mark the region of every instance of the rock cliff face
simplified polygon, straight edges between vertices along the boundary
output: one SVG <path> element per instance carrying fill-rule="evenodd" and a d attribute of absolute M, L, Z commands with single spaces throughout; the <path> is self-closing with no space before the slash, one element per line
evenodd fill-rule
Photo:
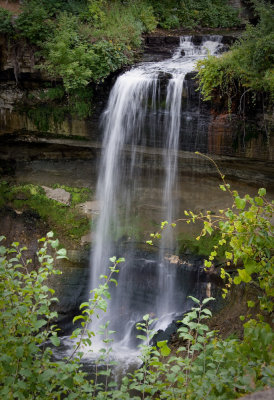
<path fill-rule="evenodd" d="M 89 148 L 96 148 L 100 147 L 101 134 L 100 129 L 100 116 L 106 104 L 110 89 L 117 74 L 111 77 L 102 84 L 94 88 L 94 105 L 91 117 L 80 120 L 65 112 L 59 121 L 48 115 L 47 128 L 42 133 L 35 120 L 27 110 L 39 105 L 39 93 L 45 89 L 45 83 L 49 83 L 48 77 L 38 72 L 35 66 L 40 61 L 35 58 L 35 49 L 30 47 L 23 43 L 14 47 L 8 44 L 2 36 L 0 43 L 0 134 L 2 149 L 0 157 L 3 158 L 3 152 L 8 141 L 11 149 L 11 142 L 14 141 L 14 146 L 20 142 L 20 137 L 25 144 L 27 135 L 28 148 L 37 147 L 35 136 L 42 134 L 48 138 L 48 145 L 45 137 L 43 140 L 45 150 L 42 158 L 52 155 L 52 139 L 59 135 L 64 138 L 64 147 L 68 150 L 70 146 L 74 155 L 76 151 L 76 142 L 74 146 L 66 139 L 77 139 L 82 138 L 89 144 Z M 189 151 L 200 151 L 212 154 L 236 156 L 266 160 L 273 160 L 273 139 L 269 133 L 267 117 L 270 119 L 274 117 L 262 115 L 261 111 L 255 115 L 249 116 L 245 121 L 235 114 L 229 115 L 223 113 L 221 106 L 216 112 L 216 105 L 202 102 L 195 79 L 195 72 L 186 76 L 183 93 L 183 100 L 184 110 L 181 123 L 181 149 Z M 179 36 L 153 36 L 145 38 L 143 61 L 156 61 L 170 57 L 179 42 Z M 235 36 L 224 36 L 222 42 L 228 47 L 235 40 Z M 202 41 L 202 35 L 194 35 L 192 40 L 197 46 Z M 161 85 L 165 87 L 167 78 L 163 77 Z M 83 146 L 79 146 L 78 153 L 83 150 Z M 161 139 L 159 134 L 159 147 L 161 147 Z M 59 146 L 63 140 L 59 138 Z M 34 152 L 30 150 L 30 158 Z M 43 113 L 43 108 L 39 111 Z M 9 157 L 7 153 L 5 158 Z"/>

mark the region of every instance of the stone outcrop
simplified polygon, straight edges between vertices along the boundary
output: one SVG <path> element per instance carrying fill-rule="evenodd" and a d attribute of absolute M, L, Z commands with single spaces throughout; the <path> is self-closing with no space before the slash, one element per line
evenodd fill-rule
<path fill-rule="evenodd" d="M 272 400 L 274 397 L 274 388 L 271 388 L 271 389 L 255 392 L 249 395 L 242 397 L 243 400 Z"/>
<path fill-rule="evenodd" d="M 44 186 L 41 187 L 44 189 L 46 197 L 47 197 L 65 205 L 69 205 L 70 203 L 71 197 L 70 193 L 65 190 L 61 188 L 58 188 L 54 189 Z"/>

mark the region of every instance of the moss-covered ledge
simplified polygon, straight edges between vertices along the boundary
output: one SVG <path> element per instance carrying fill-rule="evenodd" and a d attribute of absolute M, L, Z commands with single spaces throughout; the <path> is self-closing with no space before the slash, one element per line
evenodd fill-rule
<path fill-rule="evenodd" d="M 56 184 L 51 188 L 43 187 L 38 185 L 28 184 L 22 184 L 18 185 L 10 183 L 6 181 L 0 181 L 0 208 L 8 207 L 14 210 L 16 214 L 21 214 L 26 211 L 33 212 L 52 230 L 65 247 L 74 249 L 83 243 L 80 239 L 89 233 L 91 224 L 90 218 L 86 215 L 82 213 L 78 205 L 85 202 L 91 198 L 92 193 L 90 189 L 86 188 L 75 188 Z M 53 195 L 57 192 L 57 197 Z"/>

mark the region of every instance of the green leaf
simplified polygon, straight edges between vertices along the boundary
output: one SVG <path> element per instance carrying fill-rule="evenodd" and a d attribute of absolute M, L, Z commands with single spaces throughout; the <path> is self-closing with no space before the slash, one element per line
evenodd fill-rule
<path fill-rule="evenodd" d="M 260 197 L 255 197 L 255 199 L 256 203 L 260 206 L 263 206 L 264 203 L 262 198 Z"/>
<path fill-rule="evenodd" d="M 251 281 L 251 276 L 249 275 L 245 269 L 240 270 L 239 268 L 238 270 L 237 270 L 242 281 L 247 283 Z"/>
<path fill-rule="evenodd" d="M 50 232 L 48 232 L 46 236 L 49 238 L 51 238 L 55 235 L 54 234 L 51 230 Z"/>
<path fill-rule="evenodd" d="M 16 350 L 15 352 L 16 356 L 20 358 L 23 356 L 24 352 L 24 347 L 22 346 L 18 346 L 17 348 L 16 346 Z"/>
<path fill-rule="evenodd" d="M 266 189 L 264 188 L 260 188 L 258 191 L 259 196 L 265 196 L 266 194 Z"/>
<path fill-rule="evenodd" d="M 38 330 L 43 326 L 47 324 L 47 321 L 43 319 L 40 319 L 36 321 L 35 322 L 33 325 L 34 329 Z"/>
<path fill-rule="evenodd" d="M 60 344 L 60 339 L 56 336 L 51 336 L 50 339 L 51 343 L 55 346 L 58 347 Z"/>
<path fill-rule="evenodd" d="M 245 208 L 246 204 L 246 200 L 245 199 L 241 199 L 238 195 L 235 199 L 235 203 L 237 208 L 241 210 L 243 210 Z"/>
<path fill-rule="evenodd" d="M 216 299 L 213 297 L 207 297 L 209 298 L 205 298 L 202 302 L 203 305 L 207 304 L 209 301 L 212 301 Z"/>
<path fill-rule="evenodd" d="M 206 268 L 210 268 L 212 266 L 212 262 L 207 260 L 204 260 L 204 264 Z"/>
<path fill-rule="evenodd" d="M 75 316 L 73 319 L 73 323 L 77 322 L 76 321 L 81 319 L 86 320 L 86 318 L 82 315 L 77 315 L 79 316 Z"/>
<path fill-rule="evenodd" d="M 231 252 L 225 251 L 225 255 L 227 259 L 232 260 L 233 258 L 233 254 Z"/>
<path fill-rule="evenodd" d="M 64 248 L 59 249 L 56 253 L 58 256 L 62 257 L 66 257 L 67 253 L 66 249 Z"/>
<path fill-rule="evenodd" d="M 51 247 L 53 248 L 57 248 L 59 245 L 59 241 L 57 238 L 55 241 L 51 241 Z"/>
<path fill-rule="evenodd" d="M 188 296 L 188 298 L 189 298 L 194 302 L 198 304 L 200 304 L 200 300 L 192 296 Z"/>
<path fill-rule="evenodd" d="M 251 275 L 253 273 L 257 272 L 258 268 L 258 264 L 255 262 L 257 261 L 251 260 L 250 259 L 244 263 L 245 270 L 246 270 L 249 275 Z"/>
<path fill-rule="evenodd" d="M 234 284 L 239 285 L 241 282 L 242 281 L 240 276 L 235 276 L 233 280 Z"/>
<path fill-rule="evenodd" d="M 169 355 L 171 351 L 169 347 L 167 345 L 167 341 L 160 341 L 156 343 L 158 344 L 156 345 L 160 348 L 160 352 L 162 356 L 167 356 Z"/>
<path fill-rule="evenodd" d="M 0 255 L 4 255 L 7 251 L 6 247 L 2 246 L 0 246 Z"/>

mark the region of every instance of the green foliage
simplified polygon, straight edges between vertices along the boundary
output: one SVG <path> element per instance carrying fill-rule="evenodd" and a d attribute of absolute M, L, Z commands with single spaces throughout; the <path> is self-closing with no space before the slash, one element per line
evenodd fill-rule
<path fill-rule="evenodd" d="M 93 92 L 92 88 L 88 87 L 84 87 L 86 88 L 78 88 L 70 91 L 67 101 L 68 101 L 68 110 L 71 114 L 77 118 L 82 119 L 87 117 L 91 115 L 92 114 L 93 104 Z"/>
<path fill-rule="evenodd" d="M 51 87 L 47 89 L 48 90 L 42 92 L 40 96 L 41 100 L 43 100 L 43 99 L 48 101 L 51 100 L 63 100 L 63 99 L 65 95 L 65 91 L 63 87 L 64 86 L 54 86 L 56 87 Z"/>
<path fill-rule="evenodd" d="M 62 272 L 54 269 L 55 260 L 66 258 L 66 249 L 59 249 L 59 241 L 53 239 L 53 232 L 49 232 L 46 237 L 39 240 L 41 246 L 37 252 L 38 264 L 34 266 L 32 260 L 25 259 L 24 254 L 26 247 L 20 247 L 19 243 L 14 242 L 9 249 L 1 244 L 0 249 L 0 329 L 0 381 L 0 396 L 4 399 L 70 399 L 77 399 L 104 398 L 96 396 L 98 392 L 102 396 L 108 389 L 107 381 L 112 363 L 107 361 L 110 349 L 106 350 L 109 346 L 111 340 L 105 336 L 104 342 L 107 346 L 103 349 L 101 360 L 106 365 L 105 369 L 96 373 L 96 381 L 98 376 L 106 376 L 105 382 L 99 383 L 87 379 L 84 373 L 80 370 L 83 353 L 79 351 L 80 346 L 89 347 L 94 333 L 86 329 L 93 317 L 97 316 L 98 311 L 106 309 L 106 300 L 109 296 L 108 285 L 115 280 L 112 275 L 118 272 L 117 266 L 123 259 L 113 260 L 114 265 L 110 269 L 110 275 L 105 277 L 105 282 L 92 292 L 93 297 L 90 301 L 81 305 L 82 314 L 73 320 L 82 320 L 82 327 L 74 331 L 71 338 L 77 340 L 76 347 L 69 358 L 62 361 L 52 361 L 52 348 L 61 345 L 57 333 L 58 329 L 54 323 L 58 313 L 51 311 L 52 305 L 59 300 L 53 296 L 55 291 L 47 286 L 47 280 L 52 275 L 57 275 Z M 111 334 L 106 324 L 104 334 Z M 0 242 L 5 238 L 1 235 Z"/>
<path fill-rule="evenodd" d="M 225 251 L 226 263 L 229 267 L 232 263 L 238 268 L 233 280 L 234 284 L 240 284 L 241 282 L 258 284 L 263 293 L 259 300 L 262 308 L 272 312 L 273 307 L 274 285 L 274 257 L 271 253 L 274 247 L 274 241 L 273 237 L 274 229 L 270 219 L 273 217 L 274 203 L 269 203 L 265 197 L 266 192 L 265 189 L 259 189 L 258 195 L 253 198 L 248 195 L 240 197 L 237 191 L 231 191 L 229 184 L 225 183 L 221 186 L 222 190 L 228 190 L 232 196 L 234 201 L 232 207 L 225 210 L 220 210 L 220 215 L 214 217 L 209 213 L 204 217 L 204 227 L 201 234 L 211 233 L 213 228 L 218 227 L 221 233 L 221 238 L 209 257 L 205 265 L 209 268 L 223 244 L 229 244 L 230 251 Z M 224 277 L 228 276 L 229 284 L 233 281 L 223 268 L 222 273 Z"/>
<path fill-rule="evenodd" d="M 217 168 L 224 183 L 219 187 L 223 191 L 228 192 L 232 199 L 232 207 L 225 210 L 219 210 L 219 215 L 213 214 L 209 211 L 205 214 L 195 214 L 190 211 L 185 211 L 186 219 L 187 223 L 194 222 L 198 220 L 203 221 L 204 226 L 200 235 L 196 238 L 199 240 L 207 235 L 211 235 L 217 229 L 221 237 L 217 244 L 214 245 L 208 260 L 205 260 L 205 267 L 210 268 L 220 252 L 224 252 L 223 246 L 226 246 L 225 255 L 227 267 L 233 265 L 237 270 L 233 278 L 226 272 L 224 267 L 221 270 L 221 277 L 228 280 L 224 293 L 224 298 L 232 283 L 239 285 L 241 282 L 250 283 L 258 286 L 262 292 L 260 299 L 261 308 L 273 312 L 274 281 L 274 257 L 273 253 L 274 243 L 274 228 L 272 222 L 274 210 L 274 202 L 269 202 L 266 198 L 266 190 L 262 188 L 258 190 L 258 195 L 253 198 L 248 194 L 241 198 L 237 191 L 230 189 L 230 185 L 226 181 L 213 160 L 203 154 L 202 156 L 212 161 Z"/>
<path fill-rule="evenodd" d="M 189 251 L 193 254 L 204 256 L 210 256 L 210 254 L 215 245 L 217 245 L 220 239 L 221 239 L 221 235 L 219 231 L 215 231 L 209 236 L 202 236 L 198 242 L 195 238 L 188 234 L 181 233 L 176 236 L 177 245 L 178 251 L 178 255 Z M 223 260 L 225 253 L 226 246 L 222 246 L 218 254 L 218 261 Z"/>
<path fill-rule="evenodd" d="M 208 0 L 204 2 L 200 0 L 170 1 L 165 0 L 159 1 L 137 0 L 130 1 L 116 0 L 57 0 L 25 0 L 22 5 L 22 10 L 15 22 L 15 32 L 14 40 L 24 38 L 40 48 L 39 54 L 43 59 L 39 68 L 47 73 L 51 78 L 62 77 L 66 93 L 84 88 L 91 82 L 96 83 L 101 81 L 112 72 L 132 62 L 136 51 L 142 45 L 142 33 L 154 30 L 159 22 L 160 27 L 169 28 L 185 27 L 199 25 L 216 27 L 221 25 L 230 26 L 237 23 L 230 8 L 220 0 Z M 11 15 L 4 10 L 0 16 L 0 31 L 2 23 L 2 31 L 11 35 L 14 30 L 11 23 Z M 82 101 L 80 107 L 75 111 L 81 115 L 88 115 L 89 111 Z M 49 110 L 45 110 L 46 115 Z M 34 115 L 35 111 L 30 113 Z"/>
<path fill-rule="evenodd" d="M 205 320 L 211 317 L 211 311 L 205 306 L 213 298 L 206 298 L 201 303 L 196 298 L 190 297 L 195 305 L 182 319 L 178 331 L 180 345 L 176 352 L 172 353 L 166 341 L 158 342 L 156 347 L 149 344 L 154 335 L 153 326 L 154 320 L 145 315 L 142 322 L 137 323 L 138 337 L 143 342 L 140 346 L 142 353 L 140 359 L 142 366 L 132 373 L 124 376 L 120 385 L 111 381 L 111 368 L 116 364 L 111 358 L 111 333 L 108 323 L 101 327 L 104 345 L 97 360 L 94 380 L 90 380 L 79 370 L 84 348 L 89 352 L 94 334 L 88 327 L 94 318 L 100 318 L 100 311 L 106 311 L 110 284 L 118 284 L 113 275 L 119 272 L 118 266 L 124 259 L 111 258 L 112 265 L 109 275 L 102 276 L 105 282 L 91 292 L 92 298 L 80 306 L 81 314 L 74 318 L 74 322 L 80 322 L 80 327 L 74 330 L 71 337 L 76 345 L 70 356 L 62 361 L 51 361 L 52 351 L 49 345 L 57 347 L 60 343 L 56 328 L 53 324 L 57 314 L 51 310 L 51 305 L 58 300 L 53 297 L 54 291 L 47 286 L 47 279 L 52 274 L 60 274 L 54 268 L 55 259 L 66 258 L 66 250 L 59 249 L 59 241 L 53 239 L 53 232 L 49 232 L 46 237 L 40 239 L 41 247 L 38 251 L 38 264 L 35 269 L 31 260 L 24 259 L 25 248 L 14 242 L 10 248 L 0 245 L 0 339 L 0 375 L 1 381 L 0 392 L 1 398 L 14 399 L 56 399 L 60 398 L 73 399 L 117 399 L 122 400 L 137 399 L 176 399 L 187 398 L 191 400 L 208 399 L 233 399 L 253 391 L 273 384 L 274 371 L 271 365 L 273 354 L 271 350 L 274 334 L 268 324 L 251 320 L 246 323 L 243 341 L 234 338 L 223 340 L 218 338 L 215 332 L 209 330 Z"/>
<path fill-rule="evenodd" d="M 135 1 L 124 4 L 116 0 L 109 4 L 104 10 L 104 17 L 99 24 L 96 24 L 94 28 L 90 32 L 90 37 L 98 39 L 103 38 L 107 40 L 110 40 L 118 45 L 122 45 L 127 46 L 127 51 L 138 48 L 142 44 L 141 37 L 142 32 L 153 30 L 156 26 L 156 21 L 154 17 L 152 8 L 143 1 Z"/>
<path fill-rule="evenodd" d="M 196 214 L 191 211 L 185 211 L 185 217 L 174 222 L 184 221 L 189 224 L 199 221 L 203 223 L 203 227 L 200 234 L 195 240 L 199 241 L 207 235 L 212 236 L 214 243 L 208 258 L 204 261 L 205 268 L 211 268 L 218 259 L 219 258 L 225 258 L 225 265 L 231 269 L 231 266 L 235 270 L 233 278 L 224 268 L 221 268 L 221 277 L 227 281 L 223 296 L 225 298 L 232 283 L 238 285 L 242 283 L 250 283 L 258 287 L 261 293 L 259 298 L 261 309 L 269 312 L 273 312 L 274 282 L 274 257 L 273 253 L 274 243 L 274 227 L 272 221 L 274 210 L 274 201 L 269 202 L 266 197 L 266 190 L 262 188 L 258 190 L 258 195 L 253 198 L 249 195 L 241 197 L 237 191 L 231 190 L 230 185 L 226 183 L 225 178 L 214 161 L 209 157 L 198 152 L 196 153 L 212 162 L 216 168 L 223 182 L 220 188 L 223 191 L 228 192 L 232 200 L 232 207 L 223 210 L 219 210 L 219 214 L 209 212 Z M 149 235 L 154 239 L 161 239 L 161 234 L 158 233 Z M 168 225 L 168 221 L 163 221 L 160 229 L 163 229 Z M 147 244 L 153 245 L 153 241 L 148 239 Z M 177 226 L 173 222 L 172 226 Z M 218 238 L 217 244 L 215 241 Z"/>
<path fill-rule="evenodd" d="M 105 9 L 107 5 L 107 2 L 104 0 L 88 0 L 88 8 L 90 15 L 91 20 L 94 26 L 103 24 L 102 23 L 105 19 Z"/>
<path fill-rule="evenodd" d="M 81 119 L 89 117 L 92 113 L 93 107 L 93 89 L 90 87 L 77 88 L 72 90 L 67 94 L 62 84 L 54 87 L 47 88 L 40 91 L 39 95 L 34 98 L 30 93 L 28 97 L 29 104 L 18 105 L 18 111 L 26 115 L 34 124 L 40 132 L 47 132 L 51 129 L 58 129 L 69 114 L 76 118 Z"/>
<path fill-rule="evenodd" d="M 79 213 L 74 207 L 79 203 L 85 202 L 90 197 L 90 190 L 86 188 L 77 188 L 61 187 L 70 192 L 72 197 L 71 204 L 67 206 L 52 199 L 49 199 L 45 194 L 43 188 L 37 185 L 28 184 L 11 186 L 6 182 L 0 182 L 0 187 L 1 199 L 0 206 L 9 205 L 17 209 L 22 210 L 30 209 L 36 211 L 40 217 L 53 227 L 58 233 L 71 240 L 78 240 L 90 230 L 90 222 L 87 217 L 79 215 Z"/>
<path fill-rule="evenodd" d="M 14 31 L 14 29 L 12 23 L 12 14 L 8 11 L 0 7 L 0 33 L 5 34 L 12 35 Z"/>
<path fill-rule="evenodd" d="M 68 13 L 80 14 L 86 11 L 87 9 L 87 0 L 24 0 L 23 5 L 23 11 L 31 5 L 36 5 L 44 8 L 50 16 L 54 16 L 59 13 L 57 12 L 63 11 L 70 12 Z"/>
<path fill-rule="evenodd" d="M 111 42 L 103 40 L 95 43 L 93 45 L 89 42 L 81 39 L 81 33 L 78 28 L 79 19 L 75 16 L 72 16 L 66 13 L 61 13 L 56 23 L 56 27 L 52 36 L 44 45 L 44 54 L 46 61 L 40 67 L 52 76 L 61 76 L 63 80 L 65 89 L 68 91 L 75 90 L 86 87 L 90 81 L 98 82 L 106 77 L 112 71 L 122 66 L 128 60 L 124 54 L 121 46 L 117 46 Z"/>
<path fill-rule="evenodd" d="M 20 37 L 24 37 L 34 44 L 42 44 L 50 36 L 51 32 L 49 21 L 51 14 L 45 7 L 43 4 L 41 4 L 35 0 L 30 0 L 24 3 L 23 12 L 19 14 L 18 18 L 16 20 L 16 28 L 18 31 L 17 35 Z"/>
<path fill-rule="evenodd" d="M 38 105 L 27 108 L 27 115 L 29 119 L 33 122 L 40 132 L 45 132 L 49 131 L 50 127 L 52 126 L 56 128 L 63 122 L 67 113 L 67 108 L 63 106 L 57 106 L 51 103 L 38 104 Z"/>
<path fill-rule="evenodd" d="M 142 334 L 137 336 L 145 343 L 141 345 L 142 353 L 142 367 L 124 379 L 119 392 L 126 393 L 129 388 L 139 394 L 134 399 L 180 399 L 185 398 L 193 400 L 202 399 L 232 399 L 237 398 L 246 393 L 262 388 L 273 383 L 273 370 L 270 363 L 274 356 L 270 349 L 274 334 L 269 325 L 261 322 L 249 321 L 245 326 L 245 333 L 242 341 L 235 339 L 220 340 L 214 331 L 210 331 L 205 320 L 211 317 L 211 311 L 204 306 L 213 298 L 205 298 L 201 304 L 197 299 L 191 297 L 195 304 L 191 311 L 185 315 L 178 330 L 178 334 L 181 345 L 172 355 L 166 341 L 158 342 L 156 346 L 151 347 L 147 345 L 155 333 L 151 328 L 154 321 L 149 319 L 149 315 L 143 316 L 144 322 L 137 325 L 137 329 L 141 330 Z M 126 399 L 131 398 L 124 395 L 119 398 Z"/>
<path fill-rule="evenodd" d="M 63 79 L 64 86 L 67 92 L 73 92 L 85 87 L 91 82 L 99 82 L 111 73 L 132 60 L 133 50 L 141 45 L 141 31 L 148 31 L 154 28 L 156 24 L 152 8 L 144 2 L 136 1 L 123 5 L 118 1 L 111 3 L 102 0 L 87 2 L 82 1 L 77 8 L 75 2 L 52 2 L 29 0 L 24 5 L 23 10 L 18 19 L 16 25 L 19 35 L 40 46 L 45 61 L 40 65 L 40 69 L 46 71 L 53 79 L 57 76 Z M 83 102 L 78 102 L 79 108 L 75 107 L 77 114 L 88 116 L 89 111 Z"/>
<path fill-rule="evenodd" d="M 227 97 L 231 103 L 231 98 L 242 92 L 245 88 L 257 92 L 268 92 L 273 101 L 274 91 L 274 76 L 273 72 L 274 52 L 274 33 L 273 29 L 274 23 L 273 16 L 274 7 L 271 3 L 263 3 L 256 7 L 260 20 L 257 26 L 248 26 L 241 39 L 232 47 L 230 51 L 218 58 L 211 56 L 204 60 L 198 61 L 198 76 L 200 80 L 200 89 L 205 99 L 210 99 L 216 90 L 224 97 Z"/>
<path fill-rule="evenodd" d="M 182 25 L 191 27 L 199 25 L 201 26 L 214 28 L 221 27 L 225 28 L 239 25 L 240 22 L 238 16 L 238 11 L 229 6 L 227 1 L 219 0 L 197 0 L 194 1 L 190 0 L 184 0 L 182 6 L 182 11 L 181 20 Z"/>
<path fill-rule="evenodd" d="M 237 11 L 230 6 L 226 0 L 183 0 L 179 1 L 173 0 L 166 0 L 160 1 L 152 0 L 152 4 L 158 19 L 160 27 L 167 29 L 172 29 L 180 27 L 189 28 L 194 28 L 198 26 L 215 28 L 220 27 L 231 27 L 239 25 L 240 21 L 237 15 Z"/>
<path fill-rule="evenodd" d="M 71 206 L 74 206 L 80 203 L 81 203 L 85 202 L 89 200 L 91 195 L 91 190 L 87 188 L 77 188 L 73 187 L 73 188 L 66 185 L 62 185 L 57 184 L 53 185 L 53 188 L 60 188 L 65 190 L 71 194 Z"/>
<path fill-rule="evenodd" d="M 56 248 L 56 241 L 51 240 L 52 232 L 45 238 L 41 239 L 42 247 L 37 251 L 38 261 L 37 269 L 33 269 L 32 261 L 24 258 L 25 247 L 21 247 L 15 241 L 10 248 L 0 247 L 0 289 L 1 294 L 0 303 L 0 355 L 0 396 L 4 399 L 28 399 L 32 398 L 43 399 L 47 398 L 53 399 L 69 392 L 72 385 L 79 385 L 75 379 L 71 381 L 67 378 L 75 369 L 74 364 L 68 365 L 62 362 L 57 364 L 50 361 L 52 351 L 44 344 L 48 339 L 56 347 L 59 343 L 56 328 L 53 324 L 57 314 L 51 310 L 51 305 L 58 300 L 53 297 L 54 291 L 45 285 L 49 275 L 61 273 L 53 268 L 55 259 L 66 258 L 64 249 L 57 250 L 54 257 L 48 254 L 49 247 Z M 84 375 L 80 374 L 79 379 Z"/>

